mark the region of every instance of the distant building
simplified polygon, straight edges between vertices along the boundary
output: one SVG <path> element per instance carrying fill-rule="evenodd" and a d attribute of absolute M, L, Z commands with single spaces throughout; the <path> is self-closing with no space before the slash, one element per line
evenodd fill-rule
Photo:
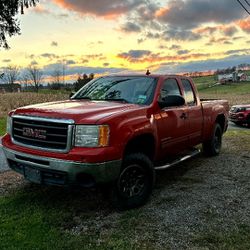
<path fill-rule="evenodd" d="M 12 92 L 12 89 L 10 84 L 0 84 L 0 93 Z M 13 91 L 16 92 L 20 92 L 21 90 L 21 85 L 19 84 L 14 84 L 13 87 Z"/>
<path fill-rule="evenodd" d="M 218 80 L 221 84 L 225 84 L 229 82 L 236 82 L 247 81 L 249 78 L 247 74 L 243 72 L 232 72 L 234 73 L 226 74 L 222 74 L 218 75 Z"/>

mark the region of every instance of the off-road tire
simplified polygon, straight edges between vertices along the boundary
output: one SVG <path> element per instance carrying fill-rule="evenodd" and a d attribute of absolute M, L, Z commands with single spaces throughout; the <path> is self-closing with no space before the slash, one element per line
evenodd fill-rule
<path fill-rule="evenodd" d="M 203 153 L 208 156 L 215 156 L 219 154 L 221 150 L 222 142 L 222 135 L 223 135 L 221 126 L 217 123 L 216 123 L 213 130 L 212 138 L 209 140 L 204 142 L 203 145 Z"/>
<path fill-rule="evenodd" d="M 128 154 L 130 155 L 125 156 L 119 176 L 116 182 L 112 193 L 112 197 L 113 205 L 119 210 L 125 210 L 137 207 L 144 205 L 147 201 L 152 191 L 155 179 L 155 172 L 152 161 L 145 155 L 141 153 Z"/>

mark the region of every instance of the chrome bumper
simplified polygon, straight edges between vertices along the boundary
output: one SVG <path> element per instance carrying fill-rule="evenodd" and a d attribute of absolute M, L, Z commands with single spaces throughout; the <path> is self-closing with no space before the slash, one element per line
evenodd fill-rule
<path fill-rule="evenodd" d="M 121 164 L 121 160 L 118 160 L 100 163 L 83 163 L 68 161 L 52 158 L 41 157 L 33 155 L 21 153 L 16 151 L 11 150 L 7 148 L 3 147 L 3 150 L 7 159 L 8 164 L 10 168 L 17 172 L 21 174 L 31 181 L 36 182 L 28 178 L 25 174 L 25 169 L 32 169 L 39 172 L 41 175 L 41 179 L 39 183 L 43 184 L 66 185 L 74 185 L 74 184 L 88 187 L 93 186 L 97 183 L 104 183 L 109 182 L 115 180 L 119 176 Z"/>

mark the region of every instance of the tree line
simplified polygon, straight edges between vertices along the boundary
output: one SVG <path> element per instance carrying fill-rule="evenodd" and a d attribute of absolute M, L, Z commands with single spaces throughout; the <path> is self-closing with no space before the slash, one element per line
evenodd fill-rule
<path fill-rule="evenodd" d="M 22 85 L 26 89 L 32 90 L 37 92 L 46 85 L 42 85 L 45 79 L 44 72 L 39 68 L 37 66 L 31 65 L 26 68 L 22 70 L 17 66 L 13 65 L 5 68 L 4 69 L 3 73 L 0 74 L 0 82 L 5 83 L 10 91 L 13 92 L 16 90 L 18 84 Z M 69 90 L 69 91 L 74 89 L 76 91 L 93 79 L 94 79 L 94 74 L 92 73 L 88 75 L 87 74 L 79 75 L 75 83 L 65 83 L 65 77 L 61 70 L 55 69 L 51 74 L 51 81 L 47 84 L 47 88 L 54 90 L 58 90 L 63 89 Z"/>

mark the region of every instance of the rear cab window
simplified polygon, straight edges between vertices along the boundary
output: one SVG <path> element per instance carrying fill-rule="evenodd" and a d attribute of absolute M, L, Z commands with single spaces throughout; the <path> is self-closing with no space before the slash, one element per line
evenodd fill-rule
<path fill-rule="evenodd" d="M 188 79 L 181 79 L 182 85 L 183 85 L 184 97 L 188 106 L 195 106 L 197 103 L 196 98 L 192 85 Z"/>

